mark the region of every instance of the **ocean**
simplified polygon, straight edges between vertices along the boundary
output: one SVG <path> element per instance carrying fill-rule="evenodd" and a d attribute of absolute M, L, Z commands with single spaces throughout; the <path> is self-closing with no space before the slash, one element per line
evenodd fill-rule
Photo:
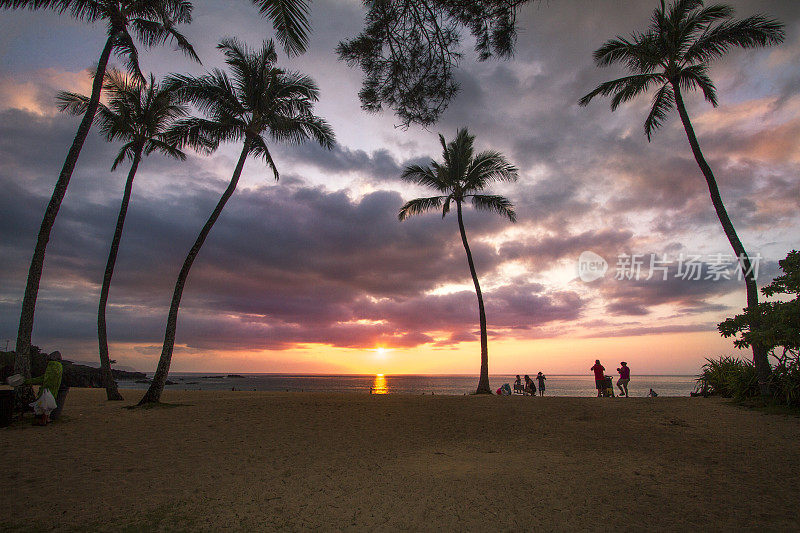
<path fill-rule="evenodd" d="M 247 390 L 301 392 L 344 392 L 348 393 L 465 395 L 474 392 L 479 378 L 473 375 L 339 375 L 265 374 L 183 373 L 170 373 L 169 378 L 175 384 L 166 386 L 166 390 Z M 629 387 L 630 397 L 646 397 L 651 388 L 661 396 L 688 396 L 695 388 L 695 376 L 685 375 L 632 375 Z M 545 396 L 584 397 L 597 396 L 593 375 L 547 375 Z M 506 383 L 513 385 L 515 375 L 490 375 L 490 384 L 494 390 Z M 146 389 L 148 384 L 129 381 L 119 381 L 119 388 Z"/>

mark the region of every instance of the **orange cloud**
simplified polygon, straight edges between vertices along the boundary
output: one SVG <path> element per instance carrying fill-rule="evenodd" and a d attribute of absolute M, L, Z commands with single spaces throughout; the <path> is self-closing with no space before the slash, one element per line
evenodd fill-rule
<path fill-rule="evenodd" d="M 46 68 L 23 74 L 11 75 L 0 75 L 0 111 L 11 109 L 22 110 L 42 116 L 49 116 L 58 113 L 55 101 L 55 96 L 58 91 L 64 90 L 88 94 L 91 90 L 92 81 L 87 70 L 76 72 L 69 72 L 51 68 Z"/>

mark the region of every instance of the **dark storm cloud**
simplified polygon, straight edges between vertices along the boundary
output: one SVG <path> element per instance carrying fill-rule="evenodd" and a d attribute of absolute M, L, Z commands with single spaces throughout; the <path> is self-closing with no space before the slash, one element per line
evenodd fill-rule
<path fill-rule="evenodd" d="M 341 145 L 337 145 L 331 150 L 326 150 L 311 142 L 303 145 L 294 147 L 278 147 L 276 151 L 282 155 L 282 160 L 312 166 L 325 174 L 338 173 L 351 173 L 368 181 L 378 184 L 399 179 L 406 166 L 414 164 L 427 165 L 431 159 L 427 157 L 420 157 L 405 161 L 399 161 L 386 149 L 375 150 L 369 153 L 363 150 L 353 150 Z"/>
<path fill-rule="evenodd" d="M 404 199 L 396 192 L 376 191 L 354 201 L 345 191 L 329 191 L 289 175 L 281 184 L 239 189 L 216 225 L 190 275 L 181 313 L 178 341 L 194 349 L 278 349 L 315 342 L 348 347 L 368 347 L 380 342 L 400 347 L 434 342 L 431 331 L 468 331 L 476 326 L 475 295 L 471 292 L 426 297 L 424 293 L 444 283 L 468 283 L 466 263 L 454 219 L 431 215 L 400 223 L 395 216 Z M 223 181 L 207 175 L 193 158 L 180 167 L 159 157 L 146 158 L 137 179 L 111 295 L 110 332 L 115 341 L 152 344 L 159 341 L 172 284 L 184 254 L 225 185 Z M 91 343 L 95 325 L 96 297 L 116 212 L 116 184 L 80 165 L 73 180 L 80 190 L 104 190 L 105 203 L 89 200 L 89 194 L 71 196 L 64 202 L 49 249 L 37 312 L 36 342 Z M 12 331 L 29 251 L 46 196 L 26 190 L 8 173 L 0 172 L 1 185 L 10 193 L 2 197 L 3 239 L 6 262 L 3 269 L 3 331 Z M 493 329 L 519 329 L 579 315 L 581 299 L 571 293 L 550 293 L 541 285 L 512 284 L 486 293 Z M 494 217 L 469 211 L 464 215 L 478 268 L 489 275 L 503 260 L 495 248 L 480 239 L 500 228 Z M 152 185 L 152 176 L 179 172 L 180 185 Z M 38 125 L 40 138 L 57 138 L 61 131 L 55 122 Z M 112 156 L 114 147 L 100 145 L 86 158 L 89 162 Z M 55 160 L 35 171 L 45 177 L 57 164 Z M 438 342 L 442 344 L 461 342 L 463 334 Z"/>

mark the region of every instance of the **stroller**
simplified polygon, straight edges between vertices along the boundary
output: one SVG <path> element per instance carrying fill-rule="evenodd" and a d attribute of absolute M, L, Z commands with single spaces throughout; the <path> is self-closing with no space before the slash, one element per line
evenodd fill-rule
<path fill-rule="evenodd" d="M 612 377 L 606 375 L 604 378 L 603 388 L 601 391 L 602 397 L 615 397 L 613 381 Z"/>

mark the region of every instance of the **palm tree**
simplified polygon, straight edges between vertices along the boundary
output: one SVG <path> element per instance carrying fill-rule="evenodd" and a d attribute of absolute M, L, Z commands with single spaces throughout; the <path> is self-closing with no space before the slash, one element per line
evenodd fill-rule
<path fill-rule="evenodd" d="M 112 166 L 112 172 L 127 158 L 131 161 L 103 279 L 98 310 L 98 339 L 102 381 L 107 393 L 108 400 L 123 400 L 111 371 L 106 328 L 106 309 L 110 287 L 132 189 L 133 181 L 142 157 L 157 151 L 175 159 L 185 160 L 185 154 L 169 139 L 168 134 L 174 122 L 188 114 L 188 107 L 177 100 L 175 92 L 156 83 L 151 73 L 149 83 L 142 83 L 116 70 L 107 73 L 103 88 L 108 94 L 108 105 L 100 103 L 95 119 L 108 141 L 125 141 Z M 76 115 L 83 115 L 91 99 L 86 96 L 63 91 L 58 96 L 60 110 Z"/>
<path fill-rule="evenodd" d="M 59 176 L 43 218 L 29 269 L 22 306 L 16 346 L 15 371 L 30 378 L 30 348 L 36 301 L 49 237 L 81 150 L 89 131 L 98 107 L 106 69 L 112 51 L 125 60 L 133 75 L 144 81 L 138 62 L 138 52 L 133 37 L 147 47 L 157 46 L 171 39 L 190 57 L 199 61 L 191 45 L 175 28 L 175 24 L 191 22 L 192 3 L 186 0 L 0 0 L 0 8 L 13 9 L 47 9 L 61 13 L 70 13 L 74 18 L 90 23 L 105 21 L 107 28 L 107 38 L 95 71 L 92 92 L 82 119 Z M 31 394 L 29 387 L 17 397 L 22 398 Z"/>
<path fill-rule="evenodd" d="M 407 167 L 401 176 L 403 180 L 437 190 L 441 195 L 411 200 L 401 207 L 398 216 L 400 221 L 429 210 L 442 209 L 442 219 L 450 212 L 451 204 L 455 202 L 458 224 L 470 271 L 477 295 L 481 337 L 481 367 L 477 393 L 491 393 L 488 377 L 488 345 L 486 319 L 482 294 L 462 219 L 462 206 L 468 198 L 476 209 L 494 212 L 507 218 L 512 222 L 517 221 L 513 205 L 506 197 L 495 195 L 479 194 L 490 183 L 497 181 L 516 181 L 518 177 L 517 169 L 507 161 L 503 155 L 495 151 L 484 151 L 474 156 L 474 137 L 464 128 L 458 131 L 454 140 L 447 144 L 443 135 L 439 135 L 444 161 L 441 165 L 433 160 L 429 166 L 412 165 Z"/>
<path fill-rule="evenodd" d="M 657 88 L 652 100 L 650 112 L 644 123 L 644 129 L 649 141 L 654 130 L 660 127 L 669 112 L 676 106 L 695 159 L 706 181 L 713 204 L 724 231 L 740 263 L 746 287 L 748 309 L 758 309 L 758 291 L 751 261 L 736 232 L 724 205 L 713 173 L 702 152 L 685 107 L 682 91 L 701 89 L 706 101 L 716 108 L 718 104 L 716 89 L 708 74 L 709 64 L 735 47 L 748 48 L 765 47 L 781 43 L 784 38 L 783 24 L 759 14 L 738 21 L 733 18 L 733 9 L 726 5 L 704 6 L 703 0 L 675 0 L 668 6 L 661 0 L 660 6 L 654 10 L 649 27 L 645 32 L 632 34 L 628 39 L 619 36 L 608 41 L 594 52 L 594 59 L 599 68 L 618 63 L 625 65 L 632 75 L 603 83 L 581 99 L 578 104 L 585 107 L 596 95 L 612 96 L 611 110 L 652 88 Z M 768 380 L 771 371 L 766 348 L 753 344 L 753 355 L 762 394 L 768 394 Z M 757 323 L 751 323 L 752 330 L 758 329 Z M 756 314 L 752 313 L 754 322 L 758 321 Z"/>
<path fill-rule="evenodd" d="M 174 87 L 183 98 L 197 108 L 209 118 L 188 118 L 178 122 L 176 130 L 181 132 L 181 142 L 200 150 L 211 151 L 224 141 L 243 141 L 243 146 L 230 182 L 186 257 L 177 279 L 169 312 L 162 352 L 152 383 L 138 405 L 159 401 L 168 373 L 174 345 L 179 305 L 184 287 L 191 267 L 210 231 L 236 187 L 248 155 L 261 157 L 272 170 L 277 181 L 279 174 L 268 148 L 265 136 L 269 136 L 273 141 L 300 144 L 312 138 L 330 150 L 334 144 L 334 136 L 329 124 L 312 113 L 314 104 L 318 99 L 318 89 L 313 80 L 299 73 L 285 71 L 274 66 L 277 58 L 273 41 L 264 42 L 260 50 L 251 50 L 234 39 L 225 39 L 217 46 L 225 55 L 227 64 L 233 74 L 232 79 L 224 72 L 216 69 L 199 77 L 172 75 L 166 82 Z"/>
<path fill-rule="evenodd" d="M 309 6 L 309 0 L 251 0 L 259 9 L 260 13 L 272 21 L 278 39 L 284 47 L 288 55 L 302 54 L 306 51 L 308 43 L 308 36 L 310 29 L 310 24 L 308 20 Z"/>

